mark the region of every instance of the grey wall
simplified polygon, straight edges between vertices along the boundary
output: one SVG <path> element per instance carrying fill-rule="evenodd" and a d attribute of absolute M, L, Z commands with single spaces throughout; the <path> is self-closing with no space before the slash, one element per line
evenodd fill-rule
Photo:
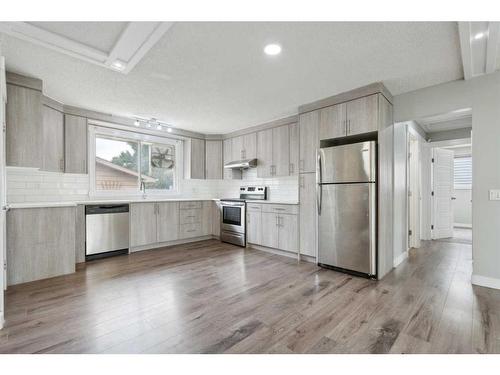
<path fill-rule="evenodd" d="M 464 108 L 472 108 L 472 121 L 473 137 L 472 141 L 473 165 L 473 203 L 473 281 L 477 283 L 490 284 L 500 287 L 500 252 L 498 244 L 500 243 L 500 201 L 488 201 L 488 189 L 500 189 L 500 169 L 497 164 L 500 159 L 500 104 L 500 71 L 466 81 L 455 81 L 395 96 L 394 101 L 394 113 L 396 122 L 406 121 L 445 113 Z"/>

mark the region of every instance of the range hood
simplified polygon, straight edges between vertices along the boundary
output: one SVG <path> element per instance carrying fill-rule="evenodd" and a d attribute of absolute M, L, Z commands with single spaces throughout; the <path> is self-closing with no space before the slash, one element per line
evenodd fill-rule
<path fill-rule="evenodd" d="M 226 164 L 224 166 L 225 169 L 244 169 L 253 168 L 257 166 L 257 159 L 253 158 L 255 159 L 248 159 L 236 161 L 233 161 Z"/>

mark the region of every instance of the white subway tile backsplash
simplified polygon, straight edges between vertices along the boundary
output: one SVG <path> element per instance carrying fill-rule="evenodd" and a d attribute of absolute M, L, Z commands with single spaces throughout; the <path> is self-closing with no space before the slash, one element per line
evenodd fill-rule
<path fill-rule="evenodd" d="M 35 202 L 72 201 L 83 201 L 89 199 L 89 180 L 88 175 L 40 171 L 32 168 L 17 168 L 7 167 L 7 200 L 11 203 Z M 298 201 L 298 176 L 270 178 L 264 179 L 258 178 L 256 169 L 244 171 L 242 180 L 180 180 L 179 185 L 179 194 L 167 196 L 174 198 L 190 198 L 205 199 L 239 197 L 239 186 L 254 185 L 264 185 L 268 187 L 269 199 L 284 201 Z M 120 195 L 120 199 L 127 199 Z M 95 196 L 90 198 L 94 200 Z"/>

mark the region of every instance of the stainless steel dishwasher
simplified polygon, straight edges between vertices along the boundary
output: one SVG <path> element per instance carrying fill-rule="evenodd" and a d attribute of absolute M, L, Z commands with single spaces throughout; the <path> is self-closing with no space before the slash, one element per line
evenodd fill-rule
<path fill-rule="evenodd" d="M 88 205 L 85 207 L 86 227 L 86 260 L 90 260 L 99 258 L 128 253 L 129 243 L 129 204 L 110 204 L 108 205 Z"/>

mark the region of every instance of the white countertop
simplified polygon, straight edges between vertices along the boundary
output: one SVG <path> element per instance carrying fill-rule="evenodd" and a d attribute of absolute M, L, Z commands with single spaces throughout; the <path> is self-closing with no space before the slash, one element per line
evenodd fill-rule
<path fill-rule="evenodd" d="M 13 203 L 8 204 L 9 208 L 15 209 L 26 208 L 36 208 L 67 207 L 71 207 L 79 205 L 106 204 L 122 204 L 144 202 L 164 202 L 187 201 L 206 201 L 208 200 L 217 201 L 221 199 L 185 198 L 150 198 L 146 199 L 138 198 L 133 198 L 131 199 L 118 199 L 120 200 L 109 199 L 76 201 L 50 202 L 35 202 Z M 282 204 L 297 205 L 299 201 L 289 201 L 267 200 L 247 200 L 248 203 L 271 204 Z"/>

